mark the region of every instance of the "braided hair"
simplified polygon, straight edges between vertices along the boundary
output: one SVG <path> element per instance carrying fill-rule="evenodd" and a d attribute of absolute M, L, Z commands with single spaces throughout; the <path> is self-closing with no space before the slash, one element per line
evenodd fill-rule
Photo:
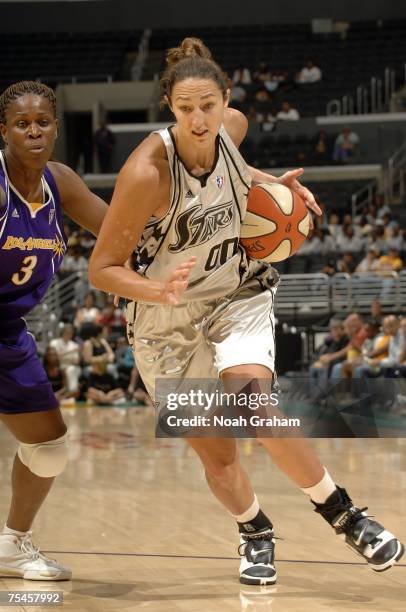
<path fill-rule="evenodd" d="M 31 94 L 40 96 L 48 100 L 55 117 L 56 115 L 56 97 L 54 91 L 46 85 L 36 81 L 20 81 L 9 86 L 0 96 L 0 123 L 6 124 L 6 112 L 8 108 L 14 101 L 20 97 Z"/>

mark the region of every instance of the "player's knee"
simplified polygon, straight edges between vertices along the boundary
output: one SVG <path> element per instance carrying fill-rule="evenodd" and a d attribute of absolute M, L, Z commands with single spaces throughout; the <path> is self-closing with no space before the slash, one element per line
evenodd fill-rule
<path fill-rule="evenodd" d="M 40 477 L 46 478 L 55 477 L 62 473 L 68 461 L 67 432 L 57 439 L 35 444 L 20 443 L 18 450 L 18 455 L 21 462 L 34 474 Z"/>

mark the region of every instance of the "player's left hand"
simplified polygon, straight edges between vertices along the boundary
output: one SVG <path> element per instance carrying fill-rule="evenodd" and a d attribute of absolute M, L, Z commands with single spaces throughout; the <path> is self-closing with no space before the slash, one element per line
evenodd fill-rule
<path fill-rule="evenodd" d="M 321 209 L 317 204 L 313 195 L 310 191 L 297 180 L 304 172 L 303 168 L 288 171 L 279 177 L 278 176 L 277 182 L 283 184 L 288 187 L 292 190 L 296 192 L 305 202 L 306 206 L 312 211 L 319 216 L 323 214 Z"/>

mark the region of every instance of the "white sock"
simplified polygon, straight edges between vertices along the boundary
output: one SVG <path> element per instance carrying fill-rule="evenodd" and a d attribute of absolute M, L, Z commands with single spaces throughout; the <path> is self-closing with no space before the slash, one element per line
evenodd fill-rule
<path fill-rule="evenodd" d="M 27 532 L 25 532 L 14 530 L 10 528 L 5 524 L 2 532 L 1 535 L 11 535 L 22 536 L 26 535 Z"/>
<path fill-rule="evenodd" d="M 257 515 L 260 509 L 258 500 L 255 494 L 254 495 L 254 500 L 251 506 L 243 513 L 239 515 L 232 515 L 238 523 L 245 523 L 249 522 L 254 519 Z"/>
<path fill-rule="evenodd" d="M 321 481 L 315 485 L 311 487 L 301 489 L 306 495 L 310 496 L 311 500 L 316 503 L 320 504 L 324 503 L 332 493 L 336 490 L 336 486 L 326 468 L 324 468 L 325 472 L 323 477 Z"/>

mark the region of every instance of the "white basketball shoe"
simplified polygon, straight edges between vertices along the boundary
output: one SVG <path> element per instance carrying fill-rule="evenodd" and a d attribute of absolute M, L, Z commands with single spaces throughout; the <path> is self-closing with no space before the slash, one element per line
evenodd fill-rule
<path fill-rule="evenodd" d="M 72 575 L 71 570 L 61 565 L 54 560 L 49 558 L 34 547 L 31 539 L 32 531 L 28 531 L 22 535 L 12 534 L 0 534 L 0 577 L 3 576 L 17 577 L 29 580 L 40 580 L 47 581 L 70 580 Z"/>

